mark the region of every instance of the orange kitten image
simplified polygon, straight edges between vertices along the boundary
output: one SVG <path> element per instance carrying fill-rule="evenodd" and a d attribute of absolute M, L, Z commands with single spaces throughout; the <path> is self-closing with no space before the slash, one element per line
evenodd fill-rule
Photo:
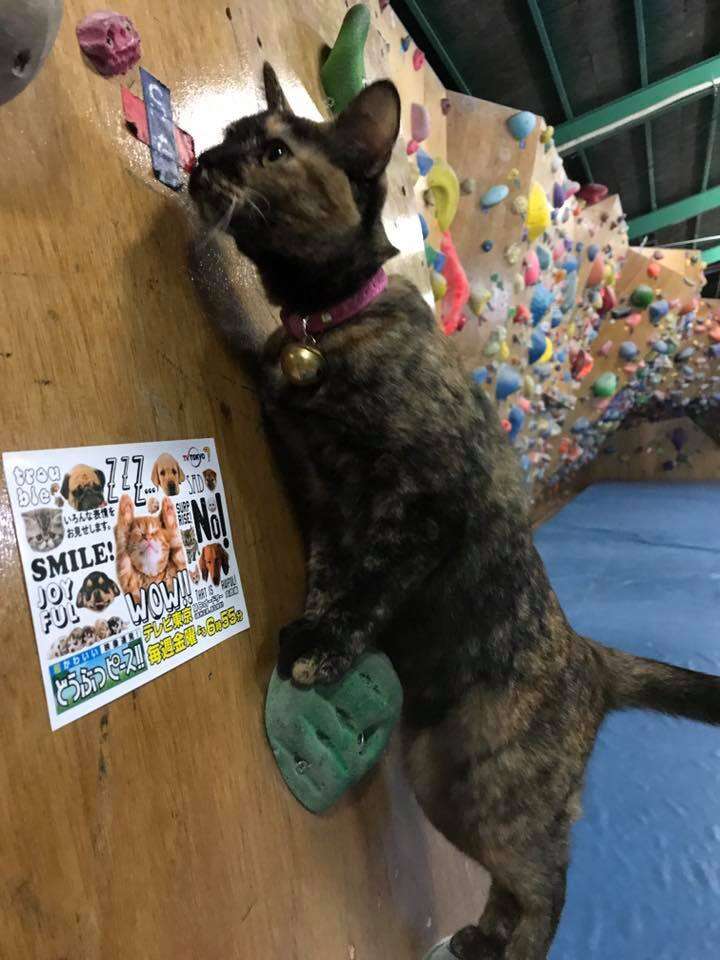
<path fill-rule="evenodd" d="M 135 516 L 133 502 L 125 493 L 120 500 L 115 530 L 117 578 L 123 592 L 132 596 L 135 602 L 139 602 L 139 591 L 153 583 L 163 582 L 170 588 L 177 572 L 188 567 L 174 504 L 169 498 L 165 498 L 159 515 Z"/>

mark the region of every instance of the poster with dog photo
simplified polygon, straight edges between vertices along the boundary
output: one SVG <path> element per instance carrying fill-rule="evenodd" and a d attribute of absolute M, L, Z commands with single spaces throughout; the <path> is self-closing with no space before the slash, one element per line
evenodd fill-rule
<path fill-rule="evenodd" d="M 75 720 L 170 670 L 250 626 L 230 528 L 223 481 L 213 438 L 5 453 L 3 463 L 27 590 L 51 724 L 53 730 Z"/>

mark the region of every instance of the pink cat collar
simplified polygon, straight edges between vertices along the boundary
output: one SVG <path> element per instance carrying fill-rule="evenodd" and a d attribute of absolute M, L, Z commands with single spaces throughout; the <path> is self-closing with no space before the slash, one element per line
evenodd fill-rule
<path fill-rule="evenodd" d="M 339 325 L 365 308 L 387 288 L 388 278 L 384 270 L 380 268 L 356 293 L 326 310 L 305 315 L 281 310 L 281 320 L 287 331 L 295 339 L 302 342 L 307 334 L 316 335 Z"/>

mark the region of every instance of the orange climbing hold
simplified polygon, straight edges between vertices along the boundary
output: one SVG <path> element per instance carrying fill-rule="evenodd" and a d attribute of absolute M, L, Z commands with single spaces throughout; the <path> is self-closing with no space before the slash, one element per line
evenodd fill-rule
<path fill-rule="evenodd" d="M 449 231 L 444 231 L 441 243 L 441 252 L 447 257 L 441 271 L 447 282 L 447 292 L 444 299 L 442 318 L 444 332 L 449 335 L 461 329 L 464 325 L 463 310 L 469 299 L 470 293 L 470 288 L 467 276 L 458 256 Z"/>

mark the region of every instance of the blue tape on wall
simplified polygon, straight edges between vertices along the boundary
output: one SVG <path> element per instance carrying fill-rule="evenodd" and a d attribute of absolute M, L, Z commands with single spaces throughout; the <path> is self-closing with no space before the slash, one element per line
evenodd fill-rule
<path fill-rule="evenodd" d="M 140 69 L 145 105 L 147 113 L 152 165 L 157 179 L 168 187 L 178 191 L 182 185 L 182 181 L 176 143 L 170 93 L 169 89 L 143 68 Z"/>
<path fill-rule="evenodd" d="M 603 727 L 590 764 L 584 800 L 585 817 L 574 828 L 567 906 L 550 956 L 552 960 L 706 960 L 720 956 L 720 729 L 651 713 L 630 711 L 611 715 Z M 600 641 L 637 654 L 720 675 L 720 485 L 688 484 L 609 484 L 589 488 L 537 533 L 536 542 L 573 628 Z"/>

